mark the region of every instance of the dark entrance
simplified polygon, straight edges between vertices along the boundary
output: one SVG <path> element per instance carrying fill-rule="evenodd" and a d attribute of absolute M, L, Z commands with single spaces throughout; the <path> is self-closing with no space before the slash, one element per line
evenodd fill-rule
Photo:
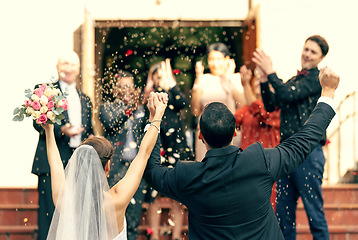
<path fill-rule="evenodd" d="M 135 27 L 113 28 L 101 29 L 106 32 L 106 39 L 104 43 L 102 59 L 102 90 L 102 101 L 110 100 L 112 96 L 113 76 L 119 69 L 124 70 L 134 73 L 136 84 L 141 87 L 145 85 L 149 68 L 155 63 L 167 58 L 171 59 L 172 68 L 179 85 L 187 97 L 190 98 L 190 92 L 195 76 L 195 63 L 202 60 L 206 67 L 206 71 L 208 71 L 206 59 L 207 53 L 207 46 L 215 42 L 222 42 L 228 45 L 232 54 L 232 58 L 235 59 L 237 68 L 243 64 L 243 36 L 243 26 L 239 27 Z"/>

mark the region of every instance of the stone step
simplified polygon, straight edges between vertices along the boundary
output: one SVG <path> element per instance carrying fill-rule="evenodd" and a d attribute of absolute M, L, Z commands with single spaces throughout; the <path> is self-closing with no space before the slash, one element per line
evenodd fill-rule
<path fill-rule="evenodd" d="M 356 225 L 354 226 L 329 226 L 330 238 L 330 240 L 358 240 L 358 226 Z M 312 236 L 310 233 L 309 226 L 307 225 L 303 225 L 301 226 L 297 226 L 297 240 L 312 240 Z"/>
<path fill-rule="evenodd" d="M 37 226 L 0 226 L 0 240 L 35 240 L 37 236 L 36 231 L 37 233 Z"/>
<path fill-rule="evenodd" d="M 343 225 L 357 225 L 358 227 L 358 204 L 324 204 L 324 210 L 328 226 Z M 306 213 L 303 207 L 303 204 L 299 204 L 296 213 L 297 225 L 308 225 L 308 221 Z"/>
<path fill-rule="evenodd" d="M 37 215 L 38 205 L 36 204 L 0 204 L 0 226 L 7 226 L 11 225 L 24 226 L 37 226 Z"/>
<path fill-rule="evenodd" d="M 36 188 L 0 188 L 0 204 L 37 204 L 38 202 L 38 193 Z"/>
<path fill-rule="evenodd" d="M 335 185 L 323 185 L 322 188 L 322 192 L 325 205 L 326 204 L 335 204 L 333 203 L 342 204 L 358 204 L 358 184 L 337 184 Z"/>

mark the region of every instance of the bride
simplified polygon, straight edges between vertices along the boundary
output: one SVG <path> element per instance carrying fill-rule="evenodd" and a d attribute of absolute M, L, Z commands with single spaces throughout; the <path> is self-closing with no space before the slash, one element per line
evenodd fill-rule
<path fill-rule="evenodd" d="M 48 159 L 51 171 L 51 183 L 53 199 L 56 209 L 51 224 L 47 239 L 52 240 L 127 240 L 125 213 L 128 204 L 135 193 L 139 185 L 149 157 L 157 139 L 161 121 L 164 112 L 167 105 L 168 97 L 166 93 L 153 93 L 149 96 L 148 107 L 150 112 L 149 123 L 146 128 L 147 130 L 143 138 L 137 155 L 131 164 L 125 176 L 115 185 L 110 190 L 109 188 L 106 177 L 110 169 L 110 160 L 114 151 L 110 142 L 102 137 L 91 137 L 84 141 L 75 151 L 71 157 L 64 171 L 60 155 L 55 140 L 55 136 L 53 124 L 47 124 L 43 126 L 46 133 L 46 139 Z"/>

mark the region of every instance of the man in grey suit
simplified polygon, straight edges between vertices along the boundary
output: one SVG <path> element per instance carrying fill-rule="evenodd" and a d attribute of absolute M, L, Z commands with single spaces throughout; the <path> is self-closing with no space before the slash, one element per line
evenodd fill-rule
<path fill-rule="evenodd" d="M 306 159 L 308 155 L 318 144 L 335 113 L 332 107 L 332 103 L 335 91 L 339 83 L 339 76 L 327 68 L 323 68 L 320 73 L 320 80 L 322 87 L 322 93 L 315 109 L 300 131 L 277 146 L 273 148 L 264 149 L 261 144 L 257 142 L 248 147 L 243 151 L 232 144 L 232 139 L 235 134 L 235 118 L 225 105 L 215 102 L 206 106 L 199 120 L 200 132 L 200 138 L 205 144 L 208 150 L 204 159 L 200 162 L 179 162 L 174 169 L 160 166 L 160 153 L 158 141 L 153 151 L 148 163 L 145 176 L 148 182 L 162 194 L 183 203 L 188 209 L 189 239 L 236 239 L 284 239 L 270 202 L 272 187 L 275 181 L 291 172 Z"/>

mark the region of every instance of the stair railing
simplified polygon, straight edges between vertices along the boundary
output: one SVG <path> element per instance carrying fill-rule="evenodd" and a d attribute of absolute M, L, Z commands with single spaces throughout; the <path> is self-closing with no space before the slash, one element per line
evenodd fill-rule
<path fill-rule="evenodd" d="M 336 173 L 338 177 L 338 182 L 342 178 L 341 167 L 342 155 L 342 151 L 351 151 L 354 163 L 354 168 L 358 168 L 358 161 L 356 149 L 356 138 L 357 134 L 356 129 L 357 120 L 356 97 L 356 93 L 355 91 L 345 96 L 345 97 L 339 104 L 336 109 L 336 117 L 338 120 L 337 126 L 334 130 L 330 132 L 330 135 L 326 138 L 329 140 L 336 136 L 337 136 L 337 141 L 333 141 L 328 144 L 325 148 L 326 148 L 325 154 L 327 159 L 326 164 L 326 172 L 328 172 L 325 177 L 325 180 L 329 181 L 332 176 L 331 170 L 332 164 L 332 157 L 330 153 L 330 149 L 336 146 L 337 156 L 337 160 Z M 349 134 L 353 134 L 352 139 L 352 148 L 346 149 L 348 148 L 342 148 L 342 136 L 346 136 Z M 352 111 L 344 116 L 342 112 L 342 106 L 348 104 L 347 100 L 351 99 L 353 103 L 352 106 Z M 352 131 L 342 131 L 342 125 L 346 123 L 348 119 L 352 119 L 353 123 L 352 124 Z"/>

